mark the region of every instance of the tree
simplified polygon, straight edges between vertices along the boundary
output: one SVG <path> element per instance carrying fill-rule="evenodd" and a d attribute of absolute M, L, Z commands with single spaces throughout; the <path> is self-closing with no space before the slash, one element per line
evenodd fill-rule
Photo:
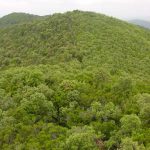
<path fill-rule="evenodd" d="M 85 126 L 83 127 L 73 127 L 68 133 L 68 137 L 65 142 L 63 146 L 64 149 L 69 150 L 75 150 L 79 149 L 86 150 L 92 149 L 93 150 L 97 150 L 99 149 L 97 145 L 96 144 L 96 139 L 99 139 L 101 135 L 102 134 L 97 135 L 94 130 L 90 127 Z"/>
<path fill-rule="evenodd" d="M 141 122 L 140 118 L 136 115 L 134 114 L 130 114 L 132 115 L 125 115 L 120 119 L 121 125 L 121 132 L 125 135 L 130 135 L 134 132 L 138 131 L 139 130 L 141 126 Z"/>
<path fill-rule="evenodd" d="M 150 94 L 145 94 L 147 93 L 140 95 L 137 96 L 137 101 L 140 113 L 140 115 L 139 115 L 144 124 L 145 125 L 149 127 L 150 125 L 150 116 L 149 118 L 150 114 Z"/>
<path fill-rule="evenodd" d="M 105 121 L 114 120 L 118 120 L 120 118 L 121 114 L 121 110 L 111 102 L 108 103 L 104 105 L 100 104 L 102 103 L 97 102 L 93 102 L 91 105 L 91 110 L 93 114 L 94 115 L 92 116 L 98 120 Z"/>
<path fill-rule="evenodd" d="M 119 150 L 146 150 L 144 146 L 145 145 L 139 145 L 138 142 L 133 141 L 131 138 L 124 138 L 126 139 L 122 139 L 122 140 Z"/>
<path fill-rule="evenodd" d="M 114 98 L 117 100 L 115 100 L 117 103 L 118 104 L 124 103 L 124 100 L 127 99 L 132 95 L 133 91 L 133 83 L 131 79 L 129 78 L 124 78 L 126 79 L 121 79 L 115 86 L 114 84 L 113 91 Z"/>
<path fill-rule="evenodd" d="M 44 96 L 45 95 L 41 93 L 37 93 L 37 92 L 33 94 L 28 98 L 26 99 L 25 97 L 22 101 L 21 99 L 21 104 L 18 108 L 14 115 L 15 115 L 16 118 L 21 119 L 21 120 L 26 118 L 26 116 L 29 120 L 30 122 L 31 117 L 34 118 L 33 121 L 36 122 L 42 119 L 46 121 L 47 120 L 51 121 L 52 120 L 52 116 L 55 114 L 55 110 L 52 102 L 47 100 L 48 99 Z"/>

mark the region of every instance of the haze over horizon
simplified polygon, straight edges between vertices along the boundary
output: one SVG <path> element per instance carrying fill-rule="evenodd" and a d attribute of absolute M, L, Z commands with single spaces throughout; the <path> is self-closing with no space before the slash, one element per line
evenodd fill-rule
<path fill-rule="evenodd" d="M 0 3 L 0 17 L 2 17 L 13 12 L 21 12 L 33 14 L 38 15 L 42 15 L 40 16 L 56 13 L 60 13 L 68 11 L 77 10 L 75 9 L 86 11 L 92 11 L 105 14 L 111 16 L 121 19 L 129 20 L 132 19 L 139 19 L 150 20 L 149 9 L 150 11 L 150 1 L 146 0 L 119 0 L 88 0 L 84 1 L 76 0 L 77 1 L 69 0 L 42 0 L 1 0 Z"/>

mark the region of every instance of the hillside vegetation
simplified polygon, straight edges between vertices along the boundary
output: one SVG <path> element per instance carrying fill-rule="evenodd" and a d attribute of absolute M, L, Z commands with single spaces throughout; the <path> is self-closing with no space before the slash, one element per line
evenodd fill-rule
<path fill-rule="evenodd" d="M 26 22 L 0 29 L 0 132 L 0 149 L 5 150 L 81 150 L 142 150 L 148 150 L 150 146 L 150 75 L 150 31 L 107 16 L 90 12 L 75 11 L 62 14 L 56 14 L 30 22 Z"/>

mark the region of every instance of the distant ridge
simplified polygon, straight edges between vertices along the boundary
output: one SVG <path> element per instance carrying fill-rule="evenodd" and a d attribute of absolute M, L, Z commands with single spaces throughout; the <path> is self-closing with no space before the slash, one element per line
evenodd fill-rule
<path fill-rule="evenodd" d="M 142 27 L 150 29 L 150 21 L 141 20 L 135 19 L 134 20 L 130 20 L 129 22 L 134 24 L 137 25 L 141 26 Z"/>

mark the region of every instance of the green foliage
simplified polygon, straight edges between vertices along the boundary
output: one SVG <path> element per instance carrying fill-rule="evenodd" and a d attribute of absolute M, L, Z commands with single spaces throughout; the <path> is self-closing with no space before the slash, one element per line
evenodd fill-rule
<path fill-rule="evenodd" d="M 141 121 L 137 115 L 133 114 L 129 115 L 125 115 L 121 118 L 120 123 L 121 121 L 121 129 L 124 135 L 125 134 L 130 134 L 134 132 L 139 130 L 141 125 Z"/>
<path fill-rule="evenodd" d="M 86 150 L 90 149 L 97 150 L 99 149 L 95 142 L 97 138 L 98 139 L 101 136 L 99 132 L 99 135 L 96 135 L 95 131 L 90 127 L 84 126 L 83 128 L 77 127 L 75 127 L 70 130 L 68 134 L 68 137 L 65 143 L 64 144 L 63 149 L 70 150 L 75 150 L 79 149 Z"/>
<path fill-rule="evenodd" d="M 137 100 L 140 113 L 140 118 L 144 121 L 144 125 L 149 126 L 150 128 L 150 116 L 149 118 L 150 112 L 150 94 L 143 94 L 138 96 L 138 100 Z"/>
<path fill-rule="evenodd" d="M 138 145 L 138 143 L 133 141 L 131 140 L 133 139 L 127 138 L 125 139 L 123 139 L 121 144 L 121 148 L 118 150 L 135 150 L 133 149 L 140 150 L 145 150 L 145 147 L 142 145 Z"/>
<path fill-rule="evenodd" d="M 150 41 L 150 33 L 149 31 L 116 19 L 103 15 L 90 12 L 73 11 L 62 14 L 55 14 L 51 16 L 43 17 L 39 17 L 22 14 L 13 14 L 0 19 L 0 132 L 0 149 L 9 150 L 48 150 L 96 150 L 100 149 L 103 150 L 107 149 L 112 150 L 118 149 L 123 150 L 145 150 L 150 148 L 150 95 L 149 90 L 150 80 L 150 74 L 149 70 L 150 66 Z M 4 18 L 9 27 L 1 28 L 1 22 Z"/>

